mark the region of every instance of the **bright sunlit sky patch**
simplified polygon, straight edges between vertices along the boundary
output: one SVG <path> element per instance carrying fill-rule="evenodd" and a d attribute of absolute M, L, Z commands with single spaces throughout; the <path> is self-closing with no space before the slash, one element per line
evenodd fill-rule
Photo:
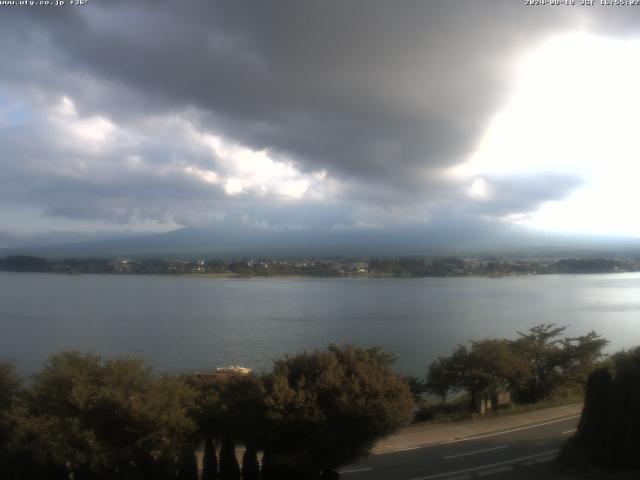
<path fill-rule="evenodd" d="M 494 116 L 476 149 L 466 163 L 455 168 L 454 173 L 471 178 L 470 196 L 482 200 L 492 194 L 483 177 L 526 175 L 553 172 L 578 176 L 584 184 L 562 200 L 546 202 L 536 210 L 513 218 L 518 222 L 538 229 L 571 233 L 640 235 L 640 219 L 636 212 L 640 199 L 640 136 L 637 131 L 640 106 L 640 40 L 620 40 L 578 32 L 555 35 L 531 51 L 524 53 L 517 64 L 512 92 L 504 108 Z"/>

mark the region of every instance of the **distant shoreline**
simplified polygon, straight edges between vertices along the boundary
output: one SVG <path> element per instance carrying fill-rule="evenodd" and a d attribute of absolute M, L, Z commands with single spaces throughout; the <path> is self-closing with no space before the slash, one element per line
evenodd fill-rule
<path fill-rule="evenodd" d="M 0 270 L 0 273 L 41 274 L 46 274 L 54 276 L 84 276 L 88 275 L 97 276 L 132 277 L 154 277 L 177 278 L 197 278 L 213 280 L 222 280 L 235 279 L 239 280 L 258 279 L 326 279 L 346 278 L 355 279 L 410 279 L 433 278 L 447 279 L 472 278 L 489 278 L 494 279 L 517 278 L 540 276 L 563 275 L 606 275 L 632 273 L 640 273 L 638 270 L 631 271 L 583 272 L 557 272 L 533 273 L 487 274 L 445 275 L 413 275 L 391 274 L 352 274 L 330 275 L 275 274 L 269 275 L 242 275 L 231 273 L 120 273 L 94 272 L 72 272 L 32 271 Z"/>
<path fill-rule="evenodd" d="M 195 260 L 80 258 L 51 259 L 25 255 L 15 255 L 0 258 L 0 271 L 55 273 L 61 274 L 168 275 L 205 276 L 209 278 L 249 278 L 274 277 L 297 278 L 410 278 L 431 277 L 442 278 L 481 277 L 496 278 L 550 274 L 584 274 L 629 272 L 640 271 L 640 257 L 622 258 L 570 258 L 552 259 L 544 258 L 514 259 L 490 257 L 478 258 L 442 257 L 435 258 L 415 257 L 392 257 L 321 259 L 314 258 L 281 260 L 272 259 L 214 260 L 199 259 Z"/>

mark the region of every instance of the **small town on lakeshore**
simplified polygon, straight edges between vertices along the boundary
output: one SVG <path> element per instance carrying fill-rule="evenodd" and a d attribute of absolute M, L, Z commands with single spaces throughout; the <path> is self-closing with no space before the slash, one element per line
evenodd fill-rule
<path fill-rule="evenodd" d="M 640 272 L 640 256 L 603 258 L 599 257 L 558 258 L 460 257 L 456 256 L 436 257 L 407 256 L 395 257 L 352 258 L 250 259 L 212 260 L 205 258 L 181 260 L 150 258 L 77 258 L 51 259 L 26 255 L 11 255 L 0 259 L 0 271 L 44 272 L 68 274 L 142 274 L 205 275 L 209 276 L 236 277 L 300 276 L 323 277 L 345 277 L 356 276 L 379 277 L 427 277 L 504 276 L 550 274 L 610 273 Z"/>

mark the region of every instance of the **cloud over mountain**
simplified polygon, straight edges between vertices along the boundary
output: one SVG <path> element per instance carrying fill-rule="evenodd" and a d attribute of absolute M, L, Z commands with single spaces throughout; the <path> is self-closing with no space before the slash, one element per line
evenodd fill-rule
<path fill-rule="evenodd" d="M 85 8 L 4 9 L 0 21 L 2 73 L 0 77 L 0 213 L 25 212 L 21 225 L 7 225 L 5 229 L 40 232 L 54 219 L 61 230 L 130 229 L 162 231 L 192 225 L 233 225 L 286 230 L 440 228 L 442 219 L 462 217 L 479 229 L 500 229 L 511 214 L 527 214 L 547 202 L 564 198 L 582 184 L 581 176 L 552 172 L 461 177 L 450 173 L 476 149 L 490 121 L 510 97 L 517 56 L 555 33 L 583 27 L 603 34 L 630 35 L 637 23 L 636 11 L 608 9 L 527 9 L 518 2 L 297 2 L 147 1 L 90 2 Z"/>

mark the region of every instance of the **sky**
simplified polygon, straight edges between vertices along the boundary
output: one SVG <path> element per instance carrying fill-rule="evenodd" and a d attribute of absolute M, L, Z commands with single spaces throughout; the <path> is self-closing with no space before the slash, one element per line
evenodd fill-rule
<path fill-rule="evenodd" d="M 146 232 L 168 232 L 185 227 L 266 232 L 284 237 L 301 233 L 362 232 L 383 238 L 393 232 L 443 237 L 506 239 L 513 233 L 640 238 L 640 217 L 634 212 L 640 199 L 640 137 L 636 117 L 640 107 L 640 6 L 626 5 L 527 5 L 521 0 L 489 1 L 247 1 L 90 0 L 83 6 L 0 6 L 0 246 L 106 238 Z"/>

